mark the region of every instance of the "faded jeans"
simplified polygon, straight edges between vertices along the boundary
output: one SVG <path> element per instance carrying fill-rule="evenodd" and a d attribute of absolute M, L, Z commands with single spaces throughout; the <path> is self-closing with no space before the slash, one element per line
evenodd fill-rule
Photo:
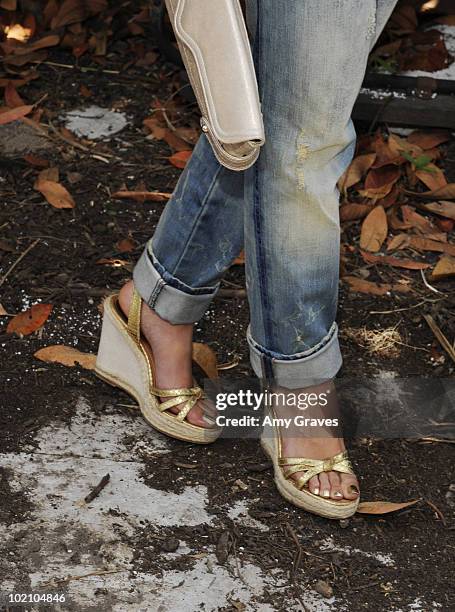
<path fill-rule="evenodd" d="M 350 115 L 363 79 L 369 53 L 396 4 L 396 0 L 249 0 L 247 10 L 265 127 L 266 142 L 255 165 L 244 172 L 235 172 L 222 167 L 214 156 L 206 137 L 202 134 L 151 239 L 134 269 L 134 283 L 141 296 L 159 316 L 175 324 L 196 322 L 205 312 L 219 288 L 220 279 L 241 250 L 245 249 L 246 284 L 250 309 L 250 323 L 247 333 L 252 368 L 256 375 L 281 386 L 295 389 L 335 377 L 342 363 L 336 324 L 340 244 L 338 180 L 352 160 L 356 136 Z"/>

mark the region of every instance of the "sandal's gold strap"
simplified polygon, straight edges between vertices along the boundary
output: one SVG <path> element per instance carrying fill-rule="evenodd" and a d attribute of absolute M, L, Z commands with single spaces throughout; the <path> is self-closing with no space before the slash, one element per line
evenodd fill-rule
<path fill-rule="evenodd" d="M 128 315 L 128 330 L 131 336 L 139 343 L 140 337 L 140 327 L 141 313 L 142 299 L 138 292 L 134 288 L 132 300 Z"/>
<path fill-rule="evenodd" d="M 185 419 L 189 412 L 194 406 L 198 400 L 204 397 L 203 390 L 199 387 L 167 389 L 161 389 L 151 386 L 150 389 L 151 393 L 160 398 L 168 397 L 169 399 L 159 405 L 159 411 L 164 412 L 169 409 L 180 404 L 184 404 L 179 413 L 175 416 L 177 420 L 181 422 Z"/>
<path fill-rule="evenodd" d="M 283 470 L 283 475 L 287 478 L 298 472 L 305 472 L 305 474 L 296 480 L 299 489 L 303 488 L 308 481 L 313 477 L 323 472 L 337 471 L 343 473 L 352 474 L 354 473 L 346 451 L 324 460 L 318 460 L 303 458 L 279 458 L 279 464 Z"/>

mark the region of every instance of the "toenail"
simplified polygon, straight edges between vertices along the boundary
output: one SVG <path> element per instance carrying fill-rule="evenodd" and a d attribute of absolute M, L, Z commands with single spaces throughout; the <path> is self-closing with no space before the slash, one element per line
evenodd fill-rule
<path fill-rule="evenodd" d="M 319 495 L 319 489 L 317 486 L 315 489 L 314 487 L 313 494 L 315 495 Z"/>
<path fill-rule="evenodd" d="M 341 492 L 337 491 L 335 492 L 334 493 L 334 497 L 341 498 L 343 496 Z"/>
<path fill-rule="evenodd" d="M 355 485 L 351 485 L 349 488 L 350 492 L 354 493 L 359 494 L 359 490 Z"/>
<path fill-rule="evenodd" d="M 327 498 L 330 497 L 330 491 L 328 490 L 324 490 L 323 492 L 323 496 Z"/>

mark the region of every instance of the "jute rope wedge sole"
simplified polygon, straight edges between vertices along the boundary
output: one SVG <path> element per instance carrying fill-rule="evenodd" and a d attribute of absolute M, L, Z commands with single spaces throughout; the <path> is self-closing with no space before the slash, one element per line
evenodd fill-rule
<path fill-rule="evenodd" d="M 154 364 L 151 349 L 140 333 L 140 318 L 142 302 L 138 293 L 134 291 L 133 298 L 127 322 L 120 309 L 117 295 L 109 296 L 104 302 L 104 311 L 100 343 L 95 368 L 95 372 L 102 380 L 125 391 L 135 399 L 139 406 L 142 414 L 147 423 L 162 433 L 177 439 L 194 443 L 207 444 L 215 441 L 220 436 L 221 428 L 206 428 L 193 425 L 185 420 L 190 410 L 205 395 L 200 387 L 169 389 L 160 389 L 155 386 Z M 175 406 L 182 407 L 177 415 L 168 410 Z M 161 403 L 160 398 L 169 398 Z"/>
<path fill-rule="evenodd" d="M 281 447 L 281 435 L 278 428 L 270 426 L 264 429 L 261 439 L 261 445 L 264 451 L 273 463 L 275 483 L 280 494 L 290 503 L 307 511 L 326 518 L 337 519 L 347 518 L 355 514 L 359 503 L 359 496 L 354 500 L 335 500 L 314 494 L 304 487 L 311 478 L 323 472 L 337 471 L 343 473 L 354 473 L 348 458 L 347 451 L 325 460 L 314 460 L 305 458 L 283 457 Z M 298 472 L 305 472 L 303 476 L 296 480 L 291 476 Z"/>

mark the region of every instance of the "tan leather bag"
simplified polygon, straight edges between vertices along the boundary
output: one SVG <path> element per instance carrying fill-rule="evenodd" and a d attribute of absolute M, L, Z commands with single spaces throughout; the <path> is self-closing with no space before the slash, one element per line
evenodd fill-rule
<path fill-rule="evenodd" d="M 243 170 L 253 165 L 265 140 L 263 123 L 255 71 L 245 23 L 239 0 L 166 0 L 166 5 L 184 63 L 200 109 L 202 130 L 206 133 L 215 155 L 221 164 L 232 170 Z"/>

